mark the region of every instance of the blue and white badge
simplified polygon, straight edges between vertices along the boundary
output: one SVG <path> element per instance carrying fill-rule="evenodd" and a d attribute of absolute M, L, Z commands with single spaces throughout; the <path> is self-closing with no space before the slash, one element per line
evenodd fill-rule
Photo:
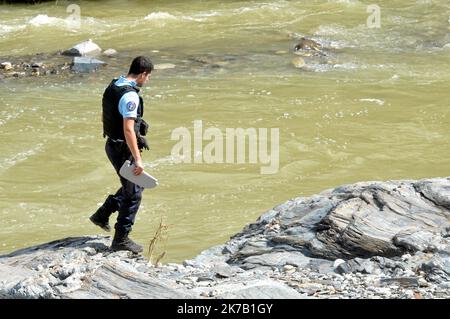
<path fill-rule="evenodd" d="M 136 103 L 132 101 L 131 101 L 127 103 L 126 106 L 128 111 L 134 111 L 136 108 Z"/>

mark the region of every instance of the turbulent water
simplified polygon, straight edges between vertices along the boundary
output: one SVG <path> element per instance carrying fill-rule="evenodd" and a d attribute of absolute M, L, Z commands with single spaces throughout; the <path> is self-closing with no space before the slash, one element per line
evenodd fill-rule
<path fill-rule="evenodd" d="M 0 58 L 41 53 L 53 53 L 90 38 L 104 49 L 113 48 L 120 53 L 105 69 L 89 75 L 51 76 L 0 80 L 0 253 L 63 237 L 99 233 L 86 219 L 119 184 L 105 153 L 101 129 L 101 95 L 112 77 L 125 73 L 132 58 L 141 54 L 149 55 L 155 63 L 174 63 L 176 68 L 155 71 L 149 84 L 142 92 L 146 103 L 145 118 L 151 122 L 151 151 L 142 155 L 147 170 L 160 180 L 160 187 L 145 191 L 132 238 L 148 245 L 161 219 L 168 228 L 158 249 L 166 252 L 165 262 L 180 261 L 227 239 L 266 210 L 292 197 L 309 195 L 337 185 L 359 181 L 449 176 L 449 121 L 450 5 L 447 0 L 419 1 L 379 1 L 381 23 L 379 28 L 368 28 L 368 5 L 374 1 L 116 1 L 80 1 L 80 28 L 74 27 L 66 10 L 70 2 L 58 1 L 37 5 L 0 5 Z M 194 120 L 202 120 L 205 128 L 279 128 L 280 164 L 277 174 L 260 175 L 261 164 L 178 164 L 170 152 L 176 142 L 169 138 L 176 127 L 186 127 L 192 131 Z M 292 64 L 294 46 L 302 35 L 313 38 L 329 49 L 331 61 L 322 63 L 311 59 L 302 70 Z M 206 59 L 220 64 L 214 65 L 198 62 Z"/>

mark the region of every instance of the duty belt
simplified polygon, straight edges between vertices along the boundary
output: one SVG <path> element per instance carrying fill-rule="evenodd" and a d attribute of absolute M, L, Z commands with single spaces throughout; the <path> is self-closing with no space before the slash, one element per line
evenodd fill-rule
<path fill-rule="evenodd" d="M 126 141 L 119 139 L 113 139 L 108 136 L 108 139 L 115 143 L 123 143 Z"/>

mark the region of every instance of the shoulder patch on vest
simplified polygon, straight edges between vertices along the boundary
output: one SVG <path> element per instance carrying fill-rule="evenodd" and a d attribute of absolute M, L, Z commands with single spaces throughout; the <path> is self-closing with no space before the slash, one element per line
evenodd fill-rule
<path fill-rule="evenodd" d="M 136 103 L 132 101 L 131 101 L 127 103 L 126 106 L 128 111 L 134 111 L 136 108 Z"/>

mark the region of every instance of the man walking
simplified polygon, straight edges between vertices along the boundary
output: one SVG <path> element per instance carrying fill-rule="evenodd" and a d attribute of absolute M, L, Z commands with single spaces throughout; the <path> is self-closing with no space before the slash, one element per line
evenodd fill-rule
<path fill-rule="evenodd" d="M 104 137 L 107 137 L 105 148 L 106 153 L 120 179 L 121 187 L 114 195 L 109 195 L 104 203 L 90 218 L 93 223 L 106 231 L 110 231 L 109 218 L 112 213 L 119 211 L 115 228 L 115 234 L 110 248 L 114 250 L 127 250 L 137 254 L 143 251 L 143 247 L 131 240 L 128 236 L 132 229 L 141 201 L 143 188 L 125 179 L 119 175 L 119 170 L 126 160 L 130 160 L 135 166 L 134 174 L 139 176 L 143 171 L 143 165 L 140 152 L 145 148 L 149 149 L 144 136 L 147 132 L 148 126 L 143 119 L 144 105 L 142 97 L 138 94 L 140 89 L 149 79 L 150 75 L 154 68 L 152 63 L 147 57 L 139 56 L 133 60 L 127 75 L 113 80 L 104 92 L 102 104 L 103 112 L 102 116 Z"/>

